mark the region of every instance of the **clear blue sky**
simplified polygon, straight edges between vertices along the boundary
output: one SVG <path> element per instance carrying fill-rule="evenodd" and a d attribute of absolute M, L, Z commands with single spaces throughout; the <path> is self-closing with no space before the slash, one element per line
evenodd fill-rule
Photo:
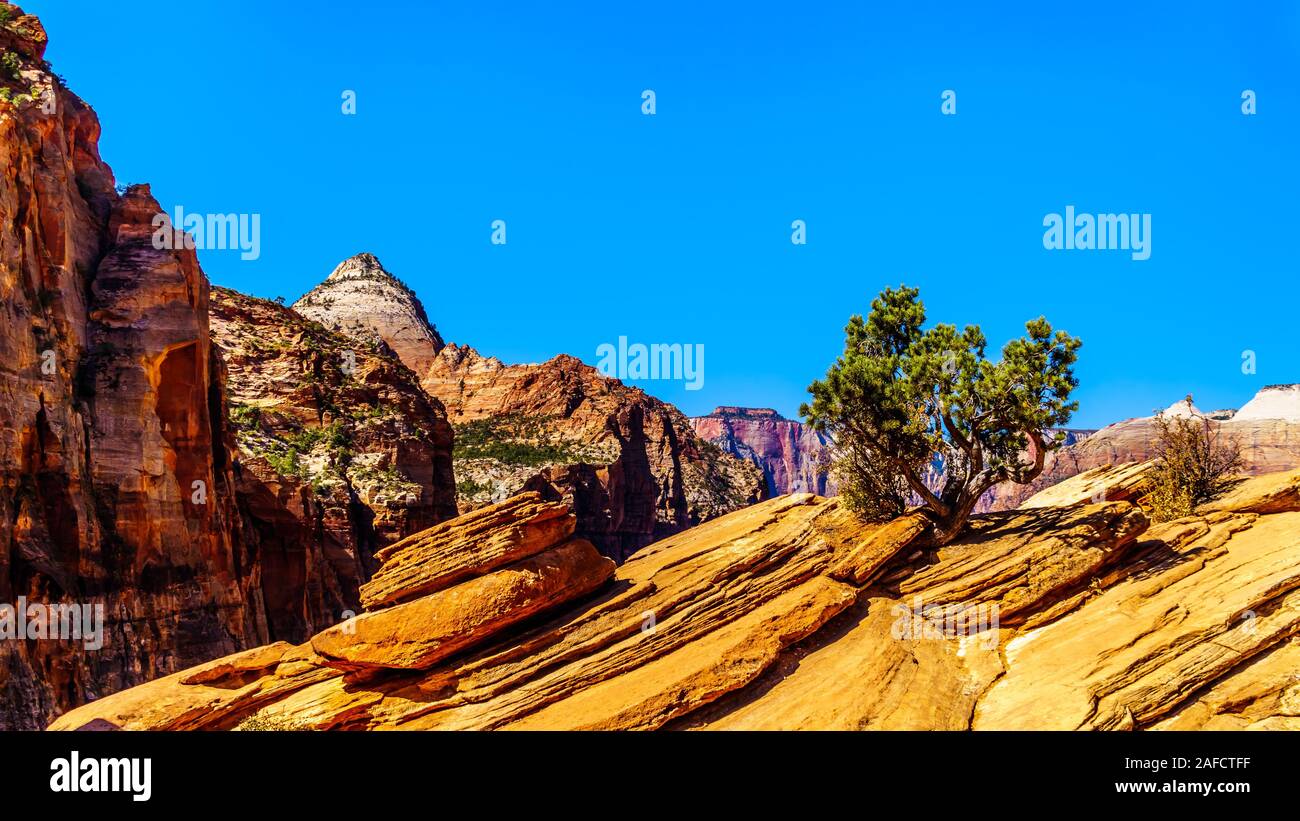
<path fill-rule="evenodd" d="M 995 13 L 981 3 L 830 4 L 657 2 L 649 3 L 185 2 L 131 11 L 110 2 L 27 0 L 50 32 L 49 59 L 103 120 L 102 152 L 121 182 L 149 182 L 166 208 L 262 214 L 262 258 L 247 263 L 231 252 L 203 252 L 202 265 L 215 283 L 291 302 L 350 254 L 370 250 L 417 291 L 444 337 L 516 363 L 569 352 L 595 364 L 597 345 L 618 340 L 705 344 L 705 389 L 662 381 L 642 386 L 694 414 L 720 403 L 774 407 L 789 416 L 842 347 L 842 326 L 886 284 L 918 284 L 933 321 L 981 324 L 997 348 L 1040 313 L 1082 339 L 1078 426 L 1097 426 L 1168 404 L 1191 390 L 1204 408 L 1239 407 L 1263 384 L 1300 381 L 1296 192 L 1300 189 L 1300 6 L 1294 2 L 1249 4 L 1011 3 Z M 1121 252 L 1045 251 L 1042 218 L 1069 205 L 1081 211 L 1152 213 L 1152 258 L 1137 263 Z M 493 219 L 508 221 L 508 245 L 488 242 Z M 808 222 L 808 245 L 789 242 L 794 218 Z M 357 116 L 339 112 L 344 88 L 358 92 Z M 939 113 L 944 89 L 957 91 L 957 116 Z M 1243 88 L 1258 94 L 1257 116 L 1240 112 Z M 641 114 L 641 91 L 657 92 L 657 115 Z M 1256 376 L 1240 373 L 1245 348 L 1259 356 Z"/>

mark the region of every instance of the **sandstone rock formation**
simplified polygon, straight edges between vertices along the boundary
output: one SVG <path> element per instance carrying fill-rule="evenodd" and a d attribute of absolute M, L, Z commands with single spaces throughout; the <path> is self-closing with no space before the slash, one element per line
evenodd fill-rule
<path fill-rule="evenodd" d="M 301 315 L 324 324 L 349 336 L 371 343 L 383 340 L 416 374 L 423 374 L 434 356 L 443 348 L 444 342 L 428 318 L 423 305 L 412 291 L 385 270 L 379 260 L 372 254 L 362 253 L 343 261 L 322 283 L 302 297 L 292 307 Z"/>
<path fill-rule="evenodd" d="M 227 426 L 226 366 L 209 332 L 209 283 L 185 242 L 154 243 L 161 208 L 144 185 L 119 190 L 98 153 L 99 124 L 92 110 L 61 83 L 43 59 L 46 35 L 38 19 L 4 3 L 0 48 L 19 73 L 0 78 L 0 313 L 0 605 L 78 605 L 103 612 L 103 641 L 37 637 L 0 641 L 0 729 L 39 728 L 68 707 L 274 638 L 303 639 L 342 618 L 340 607 L 356 601 L 368 551 L 453 514 L 448 425 L 400 363 L 360 350 L 355 379 L 335 384 L 322 347 L 330 336 L 249 300 L 219 293 L 217 332 L 237 341 L 234 387 L 248 405 L 237 415 L 241 442 L 267 445 L 266 454 L 302 429 L 332 425 L 331 414 L 375 406 L 374 418 L 347 422 L 356 452 L 344 495 L 315 473 L 314 451 L 304 455 L 303 476 L 290 478 L 235 448 L 236 431 Z M 382 475 L 394 464 L 412 483 L 399 494 L 383 491 L 385 478 L 357 475 L 367 463 Z M 277 377 L 322 377 L 308 390 L 298 379 L 258 384 L 262 366 Z M 254 403 L 267 414 L 256 427 L 248 424 Z M 402 408 L 397 418 L 380 411 L 390 403 Z M 285 352 L 286 339 L 305 347 Z"/>
<path fill-rule="evenodd" d="M 999 729 L 1298 728 L 1297 638 L 1300 634 L 1300 475 L 1300 471 L 1250 478 L 1199 515 L 1149 528 L 1143 509 L 1125 500 L 979 514 L 965 537 L 938 550 L 929 544 L 922 518 L 905 517 L 885 525 L 863 524 L 830 499 L 801 494 L 766 501 L 656 542 L 616 569 L 600 570 L 560 528 L 541 538 L 524 532 L 563 517 L 532 495 L 449 522 L 392 548 L 386 563 L 410 555 L 400 575 L 413 583 L 411 598 L 358 618 L 353 633 L 338 625 L 302 647 L 278 645 L 232 656 L 89 704 L 57 720 L 54 729 L 71 729 L 99 719 L 130 729 L 277 727 L 329 729 Z M 574 579 L 566 594 L 547 586 L 557 609 L 512 623 L 514 581 L 498 575 L 518 571 L 524 589 L 537 582 L 529 563 L 555 552 L 554 541 L 587 558 L 551 563 L 554 578 Z M 449 573 L 459 538 L 474 569 L 458 582 Z M 433 589 L 422 587 L 414 568 L 427 563 Z M 468 637 L 468 645 L 443 649 L 451 635 Z M 447 619 L 473 623 L 447 632 Z"/>
<path fill-rule="evenodd" d="M 708 415 L 691 419 L 695 432 L 701 437 L 719 446 L 724 452 L 755 463 L 763 472 L 769 496 L 800 492 L 810 492 L 824 496 L 835 495 L 835 482 L 828 476 L 829 462 L 829 440 L 803 423 L 785 419 L 774 410 L 721 406 Z"/>
<path fill-rule="evenodd" d="M 759 470 L 700 438 L 678 409 L 602 374 L 573 357 L 562 355 L 541 364 L 508 365 L 465 346 L 443 343 L 427 324 L 415 296 L 367 254 L 344 262 L 327 280 L 294 305 L 297 309 L 327 326 L 366 339 L 378 337 L 391 346 L 418 375 L 424 390 L 443 403 L 456 430 L 455 470 L 462 509 L 476 507 L 529 488 L 571 505 L 578 518 L 577 535 L 593 542 L 603 553 L 620 561 L 654 540 L 766 497 Z M 410 330 L 423 322 L 424 331 Z"/>
<path fill-rule="evenodd" d="M 360 607 L 358 588 L 378 566 L 373 554 L 383 546 L 456 515 L 451 462 L 452 432 L 441 405 L 421 391 L 412 372 L 391 354 L 331 332 L 282 306 L 214 287 L 210 307 L 211 333 L 225 363 L 230 419 L 238 449 L 236 487 L 240 503 L 257 530 L 271 638 L 298 642 Z"/>
<path fill-rule="evenodd" d="M 1216 427 L 1220 438 L 1240 443 L 1246 473 L 1255 475 L 1300 468 L 1300 385 L 1274 385 L 1265 387 L 1239 411 L 1203 412 L 1187 399 L 1174 403 L 1163 412 L 1170 416 L 1193 416 L 1205 418 Z M 1108 465 L 1147 461 L 1153 457 L 1158 434 L 1154 415 L 1118 422 L 1048 455 L 1043 473 L 1029 485 L 1006 484 L 992 488 L 980 510 L 998 510 L 1015 508 L 1032 495 L 1081 472 Z"/>
<path fill-rule="evenodd" d="M 1067 507 L 1090 502 L 1115 501 L 1137 501 L 1150 490 L 1151 475 L 1155 464 L 1151 462 L 1129 462 L 1118 465 L 1106 465 L 1080 473 L 1035 494 L 1021 503 L 1017 509 L 1027 509 L 1057 507 Z"/>
<path fill-rule="evenodd" d="M 207 337 L 207 283 L 192 251 L 154 249 L 151 220 L 161 210 L 144 185 L 117 196 L 111 171 L 98 156 L 99 125 L 93 112 L 51 74 L 42 59 L 46 37 L 39 21 L 8 5 L 10 19 L 0 27 L 0 48 L 20 59 L 22 84 L 5 79 L 0 109 L 0 312 L 0 602 L 80 603 L 105 607 L 105 647 L 95 652 L 74 641 L 42 640 L 0 642 L 0 729 L 39 727 L 62 708 L 268 639 L 249 548 L 241 537 L 230 463 L 224 443 L 220 366 Z M 16 93 L 15 85 L 38 90 L 35 100 Z"/>

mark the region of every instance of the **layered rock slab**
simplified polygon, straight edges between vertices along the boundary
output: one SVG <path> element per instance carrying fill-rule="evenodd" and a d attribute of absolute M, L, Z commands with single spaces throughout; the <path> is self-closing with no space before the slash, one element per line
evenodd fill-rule
<path fill-rule="evenodd" d="M 1121 560 L 1146 526 L 1145 515 L 1135 506 L 1123 502 L 1053 511 L 1050 521 L 1033 511 L 975 517 L 970 534 L 942 548 L 927 547 L 923 537 L 904 549 L 886 573 L 863 591 L 857 604 L 816 635 L 790 649 L 775 666 L 753 684 L 673 724 L 681 729 L 967 729 L 979 696 L 1004 670 L 999 648 L 1011 631 L 1002 623 L 1056 607 L 1108 563 Z"/>
<path fill-rule="evenodd" d="M 653 729 L 750 682 L 778 659 L 784 648 L 811 635 L 857 599 L 857 588 L 826 576 L 828 567 L 879 528 L 857 522 L 834 502 L 806 495 L 777 499 L 713 521 L 653 545 L 620 567 L 604 588 L 521 631 L 507 630 L 481 645 L 437 661 L 424 670 L 363 677 L 318 673 L 323 678 L 249 710 L 247 699 L 232 701 L 233 713 L 220 721 L 232 725 L 255 711 L 260 720 L 287 726 L 363 729 L 581 727 Z M 508 565 L 407 603 L 385 607 L 356 620 L 378 619 L 458 590 L 466 593 L 516 565 Z M 125 721 L 124 710 L 91 704 L 54 726 L 78 726 L 104 713 Z M 197 703 L 213 704 L 205 684 L 179 685 L 174 681 L 158 684 L 167 700 L 190 688 Z M 317 638 L 318 649 L 330 654 L 346 652 L 348 637 L 340 626 Z M 417 617 L 396 632 L 413 634 L 428 627 L 429 620 Z M 323 669 L 335 664 L 310 648 L 301 651 Z M 150 714 L 131 725 L 167 726 L 167 719 Z M 568 585 L 568 596 L 582 596 L 583 585 Z"/>
<path fill-rule="evenodd" d="M 180 681 L 149 684 L 82 709 L 58 726 L 79 726 L 99 717 L 132 727 L 192 725 L 198 704 L 217 713 L 205 720 L 212 726 L 232 726 L 248 718 L 274 726 L 332 729 L 574 729 L 733 728 L 756 729 L 1134 729 L 1188 727 L 1293 727 L 1297 695 L 1294 662 L 1300 627 L 1300 510 L 1286 509 L 1291 477 L 1277 475 L 1241 484 L 1235 506 L 1149 527 L 1142 508 L 1125 501 L 1004 512 L 974 517 L 968 534 L 939 548 L 907 518 L 882 526 L 860 522 L 835 501 L 804 495 L 774 499 L 652 544 L 618 569 L 605 586 L 417 670 L 339 671 L 310 647 L 294 649 L 293 666 L 268 668 L 266 658 L 232 662 Z M 147 708 L 147 691 L 155 685 L 177 718 Z M 235 695 L 215 693 L 208 675 L 239 684 Z"/>
<path fill-rule="evenodd" d="M 371 580 L 360 588 L 365 608 L 372 610 L 406 601 L 496 569 L 511 562 L 534 555 L 573 536 L 576 520 L 565 505 L 545 501 L 536 493 L 525 493 L 500 503 L 468 513 L 452 521 L 406 538 L 383 549 L 376 555 L 382 564 Z"/>
<path fill-rule="evenodd" d="M 1014 637 L 1003 650 L 1009 669 L 981 700 L 972 725 L 978 729 L 1122 729 L 1147 726 L 1174 713 L 1188 696 L 1228 674 L 1244 661 L 1288 640 L 1300 630 L 1300 512 L 1264 516 L 1213 544 L 1205 535 L 1176 548 L 1164 547 L 1138 572 L 1076 608 L 1068 617 Z M 1227 518 L 1216 522 L 1221 528 L 1231 523 Z"/>
<path fill-rule="evenodd" d="M 494 571 L 404 603 L 362 615 L 320 633 L 311 639 L 311 647 L 332 666 L 349 671 L 378 668 L 422 670 L 512 625 L 563 602 L 592 592 L 610 578 L 615 563 L 599 554 L 587 540 L 575 540 Z"/>
<path fill-rule="evenodd" d="M 1022 510 L 1039 508 L 1062 507 L 1107 501 L 1137 500 L 1149 490 L 1154 463 L 1148 462 L 1129 462 L 1113 465 L 1104 465 L 1085 471 L 1044 489 L 1024 500 L 1017 508 Z"/>

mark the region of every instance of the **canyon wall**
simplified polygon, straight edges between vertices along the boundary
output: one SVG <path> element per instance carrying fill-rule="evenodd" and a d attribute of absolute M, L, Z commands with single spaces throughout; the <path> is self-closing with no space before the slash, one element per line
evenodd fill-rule
<path fill-rule="evenodd" d="M 183 242 L 155 243 L 160 207 L 145 184 L 120 190 L 98 152 L 99 124 L 94 112 L 53 75 L 43 57 L 47 38 L 39 20 L 6 3 L 9 15 L 0 26 L 0 49 L 18 63 L 18 74 L 0 79 L 0 383 L 0 718 L 0 729 L 37 729 L 68 708 L 200 662 L 275 639 L 301 640 L 359 608 L 358 588 L 369 576 L 368 556 L 389 542 L 455 514 L 450 467 L 451 432 L 441 409 L 418 389 L 410 372 L 383 352 L 358 351 L 356 377 L 332 390 L 309 389 L 301 395 L 262 383 L 269 420 L 265 430 L 250 435 L 247 407 L 234 428 L 228 425 L 226 367 L 217 342 L 254 337 L 284 345 L 321 338 L 282 315 L 218 293 L 218 323 L 210 328 L 211 291 L 194 252 Z M 311 401 L 331 398 L 343 404 L 375 400 L 366 419 L 348 423 L 356 454 L 342 487 L 318 480 L 309 468 L 278 473 L 243 445 L 261 435 L 274 447 L 277 433 L 312 438 L 306 428 L 331 426 Z M 240 400 L 256 383 L 253 373 L 298 367 L 310 377 L 339 351 L 299 351 L 283 359 L 231 345 Z M 51 605 L 75 605 L 103 615 L 101 635 L 62 639 L 27 615 Z"/>
<path fill-rule="evenodd" d="M 322 283 L 293 305 L 301 314 L 360 340 L 380 339 L 415 370 L 425 391 L 442 402 L 456 431 L 455 468 L 460 506 L 468 510 L 528 489 L 571 505 L 577 517 L 577 535 L 593 542 L 602 553 L 620 562 L 652 541 L 767 497 L 760 470 L 697 436 L 688 419 L 674 407 L 602 374 L 574 357 L 562 355 L 540 364 L 508 365 L 464 345 L 444 344 L 432 327 L 418 328 L 425 311 L 409 288 L 397 281 L 372 255 L 362 254 L 345 261 Z"/>
<path fill-rule="evenodd" d="M 785 419 L 774 410 L 721 406 L 706 416 L 690 418 L 695 432 L 733 456 L 752 462 L 762 470 L 769 496 L 798 492 L 810 492 L 824 496 L 836 495 L 835 481 L 829 476 L 829 438 L 801 422 Z"/>
<path fill-rule="evenodd" d="M 45 34 L 38 20 L 11 7 L 11 18 L 0 30 L 0 48 L 20 58 L 21 80 L 3 80 L 10 93 L 0 103 L 0 152 L 5 170 L 0 180 L 0 441 L 0 601 L 100 605 L 104 614 L 104 647 L 90 650 L 84 642 L 17 637 L 0 642 L 0 729 L 37 728 L 64 708 L 267 639 L 255 564 L 243 535 L 224 438 L 220 369 L 207 335 L 207 285 L 193 251 L 153 249 L 151 220 L 160 209 L 145 185 L 117 195 L 112 172 L 98 155 L 99 124 L 92 110 L 51 75 L 43 59 Z"/>

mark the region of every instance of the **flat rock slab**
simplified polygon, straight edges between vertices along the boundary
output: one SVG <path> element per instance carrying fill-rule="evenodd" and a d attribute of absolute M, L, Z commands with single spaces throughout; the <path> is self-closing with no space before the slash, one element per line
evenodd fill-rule
<path fill-rule="evenodd" d="M 328 665 L 349 671 L 373 668 L 424 669 L 449 656 L 483 641 L 494 633 L 566 601 L 586 595 L 605 583 L 615 571 L 613 561 L 600 555 L 589 541 L 577 540 L 411 601 L 362 615 L 317 634 L 310 642 L 314 650 L 328 660 Z"/>
<path fill-rule="evenodd" d="M 1294 511 L 1300 511 L 1300 470 L 1269 474 L 1243 479 L 1223 496 L 1200 507 L 1200 513 L 1225 512 L 1249 512 L 1265 514 Z"/>
<path fill-rule="evenodd" d="M 1055 507 L 1064 507 L 1105 502 L 1134 500 L 1146 492 L 1154 466 L 1152 461 L 1104 465 L 1078 474 L 1038 492 L 1021 503 L 1018 508 L 1022 510 Z"/>
<path fill-rule="evenodd" d="M 383 549 L 376 554 L 382 564 L 371 580 L 360 588 L 361 601 L 366 609 L 373 610 L 417 598 L 541 552 L 564 542 L 573 534 L 576 520 L 565 505 L 543 501 L 538 493 L 529 492 L 469 513 L 406 538 Z"/>

